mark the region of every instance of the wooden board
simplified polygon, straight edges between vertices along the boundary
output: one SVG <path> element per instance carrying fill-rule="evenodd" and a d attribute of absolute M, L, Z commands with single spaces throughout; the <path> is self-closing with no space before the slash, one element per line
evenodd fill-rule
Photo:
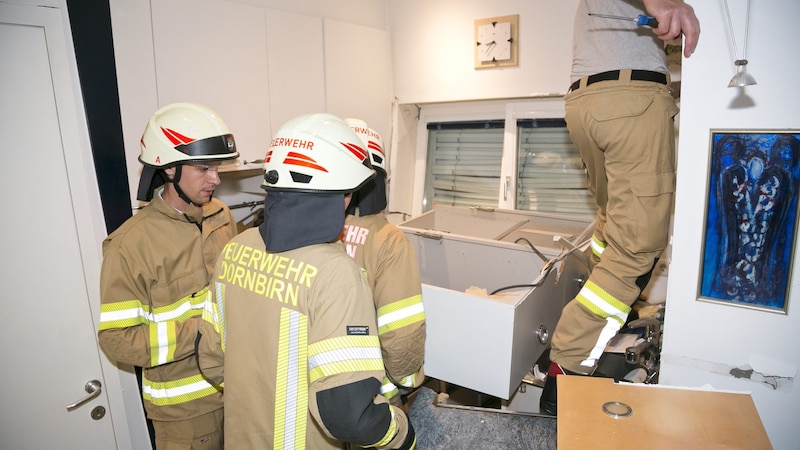
<path fill-rule="evenodd" d="M 772 449 L 771 445 L 750 394 L 700 390 L 654 385 L 615 383 L 612 379 L 577 376 L 558 376 L 558 425 L 557 438 L 559 450 L 582 449 L 632 449 L 636 450 L 681 449 Z M 603 405 L 608 402 L 620 402 L 630 407 L 632 414 L 627 417 L 615 418 L 603 411 Z"/>

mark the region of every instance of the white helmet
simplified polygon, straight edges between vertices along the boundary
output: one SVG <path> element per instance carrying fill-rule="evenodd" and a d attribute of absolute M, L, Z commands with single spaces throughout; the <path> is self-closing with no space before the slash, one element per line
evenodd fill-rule
<path fill-rule="evenodd" d="M 382 170 L 387 173 L 385 162 L 385 153 L 382 139 L 379 133 L 367 126 L 366 122 L 360 119 L 350 118 L 346 118 L 345 121 L 362 141 L 366 147 L 371 157 L 371 161 L 373 168 Z"/>
<path fill-rule="evenodd" d="M 263 165 L 265 173 L 262 188 L 269 191 L 332 192 L 340 192 L 345 193 L 355 191 L 376 175 L 371 166 L 370 159 L 359 138 L 342 119 L 328 113 L 316 113 L 297 117 L 285 123 L 273 136 Z"/>
<path fill-rule="evenodd" d="M 194 103 L 174 103 L 161 108 L 152 115 L 140 140 L 140 154 L 139 159 L 144 165 L 159 168 L 166 168 L 180 163 L 191 162 L 222 161 L 235 159 L 239 156 L 233 136 L 219 115 L 206 106 Z"/>

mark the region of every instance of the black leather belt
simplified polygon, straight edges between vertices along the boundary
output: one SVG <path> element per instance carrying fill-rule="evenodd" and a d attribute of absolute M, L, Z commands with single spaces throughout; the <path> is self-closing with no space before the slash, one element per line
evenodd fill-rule
<path fill-rule="evenodd" d="M 631 75 L 629 79 L 639 81 L 647 81 L 659 83 L 665 85 L 668 83 L 666 74 L 659 72 L 643 70 L 631 70 Z M 591 75 L 587 77 L 586 86 L 602 81 L 619 80 L 620 74 L 620 70 L 614 70 Z M 570 84 L 570 91 L 574 91 L 580 88 L 580 79 Z"/>

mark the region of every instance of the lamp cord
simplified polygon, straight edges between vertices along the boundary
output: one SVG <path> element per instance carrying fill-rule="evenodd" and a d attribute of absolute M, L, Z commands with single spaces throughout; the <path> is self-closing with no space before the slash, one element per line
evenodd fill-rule
<path fill-rule="evenodd" d="M 739 60 L 738 54 L 738 50 L 737 46 L 732 22 L 728 4 L 728 0 L 723 0 L 725 8 L 729 29 L 734 50 L 735 58 Z M 750 5 L 750 0 L 747 0 L 746 7 L 745 29 L 743 47 L 743 51 L 741 59 L 746 60 L 747 45 L 749 25 Z"/>

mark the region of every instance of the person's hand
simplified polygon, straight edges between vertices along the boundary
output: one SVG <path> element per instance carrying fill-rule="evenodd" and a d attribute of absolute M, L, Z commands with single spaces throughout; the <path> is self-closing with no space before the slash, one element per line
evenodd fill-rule
<path fill-rule="evenodd" d="M 655 35 L 665 41 L 671 40 L 679 37 L 683 35 L 685 39 L 683 44 L 684 56 L 689 57 L 694 52 L 698 42 L 700 31 L 699 21 L 694 12 L 693 8 L 681 0 L 643 0 L 644 5 L 648 14 L 656 18 L 659 24 L 654 30 Z"/>

